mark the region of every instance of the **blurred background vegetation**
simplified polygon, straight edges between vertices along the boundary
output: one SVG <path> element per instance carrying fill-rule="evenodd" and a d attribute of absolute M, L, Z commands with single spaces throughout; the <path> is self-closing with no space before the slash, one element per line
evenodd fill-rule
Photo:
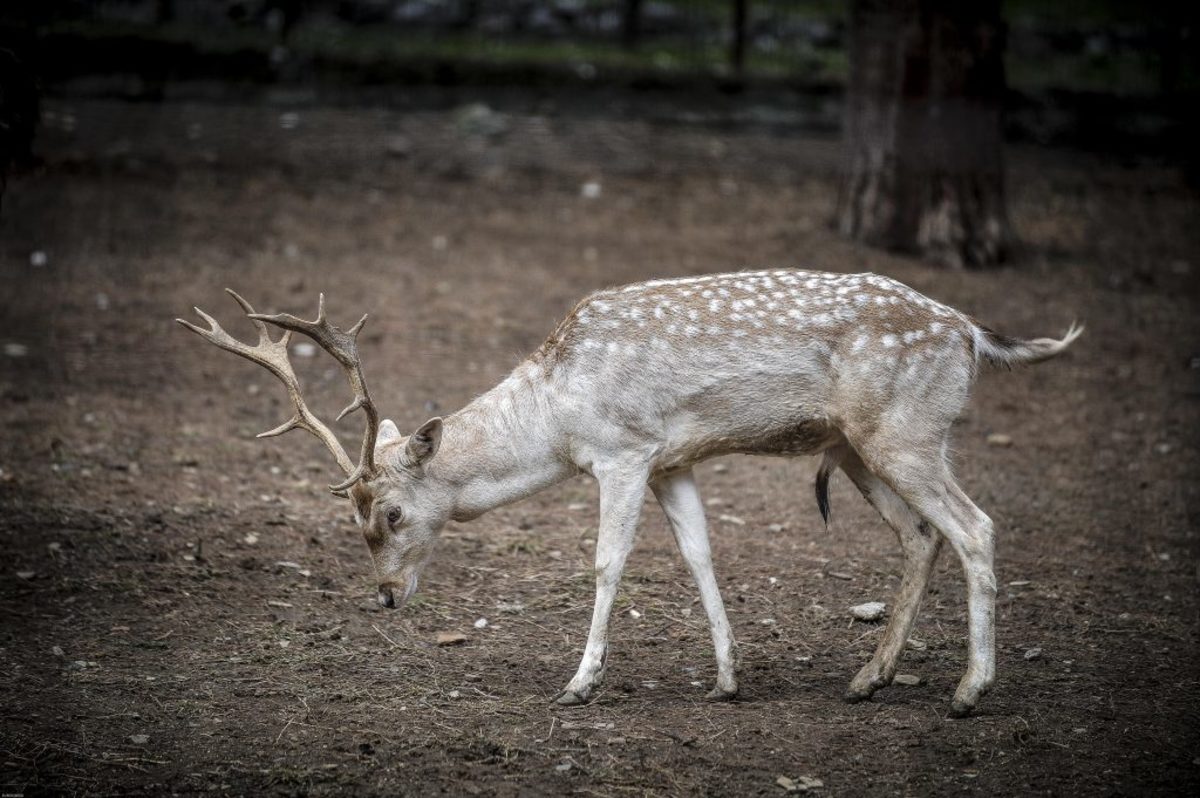
<path fill-rule="evenodd" d="M 548 80 L 670 82 L 700 78 L 780 81 L 800 86 L 841 86 L 847 78 L 846 3 L 838 0 L 118 0 L 38 2 L 8 0 L 3 15 L 9 29 L 25 26 L 52 54 L 66 56 L 46 65 L 55 80 L 79 73 L 164 71 L 175 77 L 220 76 L 253 80 L 325 77 L 365 83 L 392 78 L 489 82 L 514 74 Z M 1004 0 L 1003 9 L 1009 28 L 1007 66 L 1011 88 L 1019 92 L 1061 91 L 1114 93 L 1132 97 L 1196 91 L 1200 84 L 1192 11 L 1185 3 L 1114 0 Z M 734 43 L 744 40 L 740 58 Z"/>

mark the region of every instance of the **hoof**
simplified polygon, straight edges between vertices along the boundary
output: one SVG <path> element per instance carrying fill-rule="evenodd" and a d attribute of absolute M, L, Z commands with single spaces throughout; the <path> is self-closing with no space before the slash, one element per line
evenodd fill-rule
<path fill-rule="evenodd" d="M 705 699 L 709 701 L 716 702 L 733 701 L 737 695 L 737 690 L 736 686 L 733 690 L 727 690 L 720 687 L 715 687 L 705 695 Z"/>
<path fill-rule="evenodd" d="M 970 716 L 974 709 L 973 705 L 958 700 L 954 700 L 951 705 L 949 716 L 952 718 L 965 718 Z"/>
<path fill-rule="evenodd" d="M 552 702 L 560 706 L 580 706 L 588 703 L 589 698 L 577 692 L 567 689 L 565 689 L 557 695 Z"/>
<path fill-rule="evenodd" d="M 865 691 L 853 689 L 849 689 L 845 694 L 844 699 L 848 704 L 855 704 L 869 701 L 872 697 L 875 690 L 869 689 Z"/>

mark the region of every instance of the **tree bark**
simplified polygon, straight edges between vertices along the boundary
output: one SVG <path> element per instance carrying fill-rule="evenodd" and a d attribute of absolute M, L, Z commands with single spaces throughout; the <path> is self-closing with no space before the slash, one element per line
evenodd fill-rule
<path fill-rule="evenodd" d="M 954 267 L 991 265 L 1002 261 L 1011 250 L 1013 242 L 1005 201 L 1001 114 L 1005 88 L 1003 53 L 1005 33 L 998 0 L 854 0 L 851 7 L 850 72 L 845 135 L 847 165 L 838 201 L 836 225 L 843 235 L 886 249 L 917 254 Z"/>

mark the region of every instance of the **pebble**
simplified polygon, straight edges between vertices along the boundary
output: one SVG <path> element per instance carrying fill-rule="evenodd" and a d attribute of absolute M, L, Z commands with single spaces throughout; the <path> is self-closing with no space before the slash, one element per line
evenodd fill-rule
<path fill-rule="evenodd" d="M 411 141 L 403 135 L 394 135 L 388 139 L 386 146 L 386 150 L 389 155 L 396 158 L 405 158 L 411 153 L 412 147 Z"/>
<path fill-rule="evenodd" d="M 851 615 L 856 619 L 862 621 L 878 621 L 883 617 L 886 608 L 886 604 L 882 602 L 868 602 L 850 608 Z"/>
<path fill-rule="evenodd" d="M 776 784 L 788 792 L 806 792 L 810 790 L 818 789 L 824 786 L 822 780 L 807 776 L 801 776 L 794 779 L 781 775 L 776 780 Z"/>
<path fill-rule="evenodd" d="M 910 674 L 899 674 L 894 677 L 893 681 L 895 684 L 907 686 L 916 686 L 921 684 L 922 679 L 918 676 Z"/>
<path fill-rule="evenodd" d="M 474 627 L 477 629 L 482 629 L 486 628 L 489 624 L 488 620 L 481 617 L 474 622 Z"/>
<path fill-rule="evenodd" d="M 1040 658 L 1042 654 L 1042 649 L 1039 647 L 1034 647 L 1025 651 L 1024 655 L 1024 659 L 1028 661 L 1034 660 Z"/>
<path fill-rule="evenodd" d="M 768 526 L 768 531 L 776 534 L 781 533 L 786 529 L 785 525 L 778 523 L 773 523 Z"/>
<path fill-rule="evenodd" d="M 991 446 L 1000 447 L 1008 447 L 1013 444 L 1013 440 L 1011 436 L 1003 433 L 991 433 L 986 438 L 986 443 Z"/>
<path fill-rule="evenodd" d="M 150 738 L 145 734 L 135 734 L 128 737 L 129 742 L 136 745 L 144 745 L 148 743 Z"/>

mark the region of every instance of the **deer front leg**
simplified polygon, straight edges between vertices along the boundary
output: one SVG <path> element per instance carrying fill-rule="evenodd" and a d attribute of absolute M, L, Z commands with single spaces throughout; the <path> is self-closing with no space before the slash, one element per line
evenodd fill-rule
<path fill-rule="evenodd" d="M 556 700 L 558 704 L 567 706 L 585 703 L 591 699 L 593 690 L 601 684 L 607 651 L 608 624 L 627 556 L 632 547 L 644 497 L 648 471 L 644 465 L 601 471 L 596 473 L 600 486 L 600 521 L 595 560 L 596 594 L 592 622 L 585 650 L 576 674 Z"/>
<path fill-rule="evenodd" d="M 718 669 L 716 686 L 706 696 L 711 700 L 726 700 L 734 698 L 737 692 L 735 645 L 726 613 L 713 570 L 708 533 L 703 505 L 691 469 L 655 481 L 651 486 L 668 519 L 679 549 L 698 586 L 702 603 L 708 618 Z"/>

